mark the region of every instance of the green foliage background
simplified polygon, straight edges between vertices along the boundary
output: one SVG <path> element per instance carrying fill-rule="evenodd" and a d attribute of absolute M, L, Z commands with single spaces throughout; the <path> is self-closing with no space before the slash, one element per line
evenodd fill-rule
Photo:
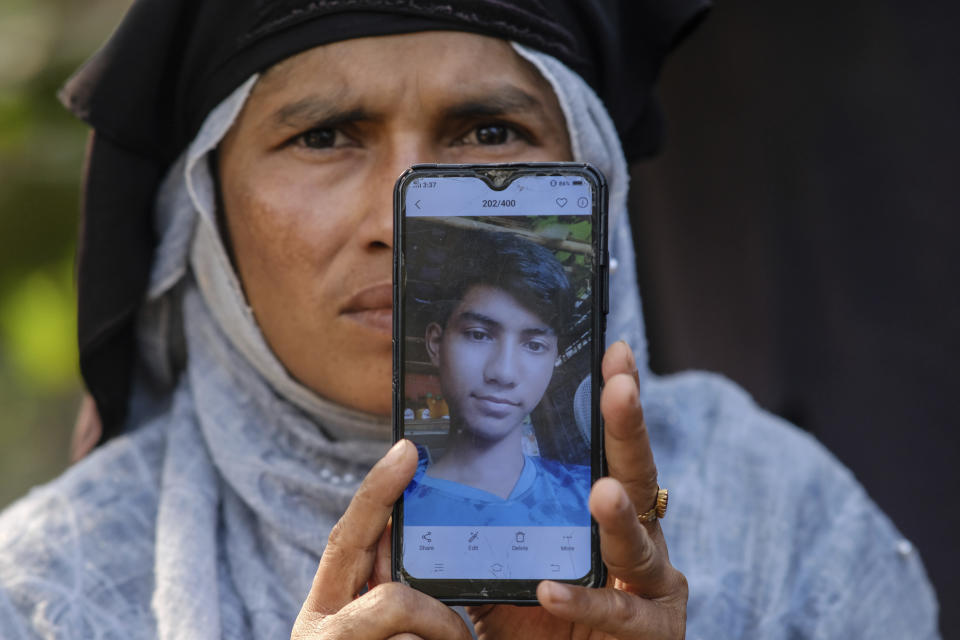
<path fill-rule="evenodd" d="M 55 92 L 71 73 L 107 38 L 129 4 L 129 0 L 0 0 L 0 508 L 24 493 L 32 485 L 49 480 L 67 466 L 69 437 L 82 391 L 77 367 L 75 309 L 74 261 L 79 205 L 79 186 L 87 129 L 59 104 Z"/>

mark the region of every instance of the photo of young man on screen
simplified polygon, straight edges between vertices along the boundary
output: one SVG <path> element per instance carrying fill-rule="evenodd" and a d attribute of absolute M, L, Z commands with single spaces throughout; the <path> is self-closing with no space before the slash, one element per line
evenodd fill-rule
<path fill-rule="evenodd" d="M 406 524 L 457 525 L 590 525 L 587 499 L 590 487 L 590 466 L 524 454 L 521 429 L 543 398 L 555 374 L 559 357 L 569 343 L 576 299 L 569 278 L 552 251 L 515 233 L 483 231 L 466 234 L 470 246 L 463 246 L 446 279 L 438 302 L 428 306 L 424 344 L 429 358 L 438 371 L 440 388 L 449 408 L 449 432 L 443 453 L 433 460 L 421 446 L 420 466 L 403 499 Z M 573 398 L 569 398 L 567 411 L 573 412 Z"/>

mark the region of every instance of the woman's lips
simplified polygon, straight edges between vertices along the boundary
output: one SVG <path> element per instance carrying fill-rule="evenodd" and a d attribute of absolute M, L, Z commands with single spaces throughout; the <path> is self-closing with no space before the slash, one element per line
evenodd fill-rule
<path fill-rule="evenodd" d="M 382 283 L 365 288 L 353 295 L 344 306 L 341 313 L 355 322 L 373 330 L 384 333 L 392 333 L 393 320 L 392 315 L 393 287 L 391 283 Z"/>

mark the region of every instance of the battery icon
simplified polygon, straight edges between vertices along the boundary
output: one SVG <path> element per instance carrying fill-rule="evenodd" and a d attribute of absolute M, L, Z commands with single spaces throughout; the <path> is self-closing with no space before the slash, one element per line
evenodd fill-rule
<path fill-rule="evenodd" d="M 575 185 L 582 185 L 584 181 L 580 180 L 574 180 L 572 184 Z"/>

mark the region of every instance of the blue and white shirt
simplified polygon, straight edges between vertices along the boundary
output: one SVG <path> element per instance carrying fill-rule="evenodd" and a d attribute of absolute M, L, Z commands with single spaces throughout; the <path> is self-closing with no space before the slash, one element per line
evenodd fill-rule
<path fill-rule="evenodd" d="M 428 476 L 426 472 L 428 462 L 424 451 L 420 448 L 420 461 L 416 474 L 404 494 L 404 522 L 409 525 L 460 526 L 590 526 L 590 516 L 587 505 L 591 482 L 589 466 L 569 464 L 536 456 L 524 456 L 525 462 L 517 482 L 509 496 L 505 500 L 489 492 L 456 482 Z"/>

